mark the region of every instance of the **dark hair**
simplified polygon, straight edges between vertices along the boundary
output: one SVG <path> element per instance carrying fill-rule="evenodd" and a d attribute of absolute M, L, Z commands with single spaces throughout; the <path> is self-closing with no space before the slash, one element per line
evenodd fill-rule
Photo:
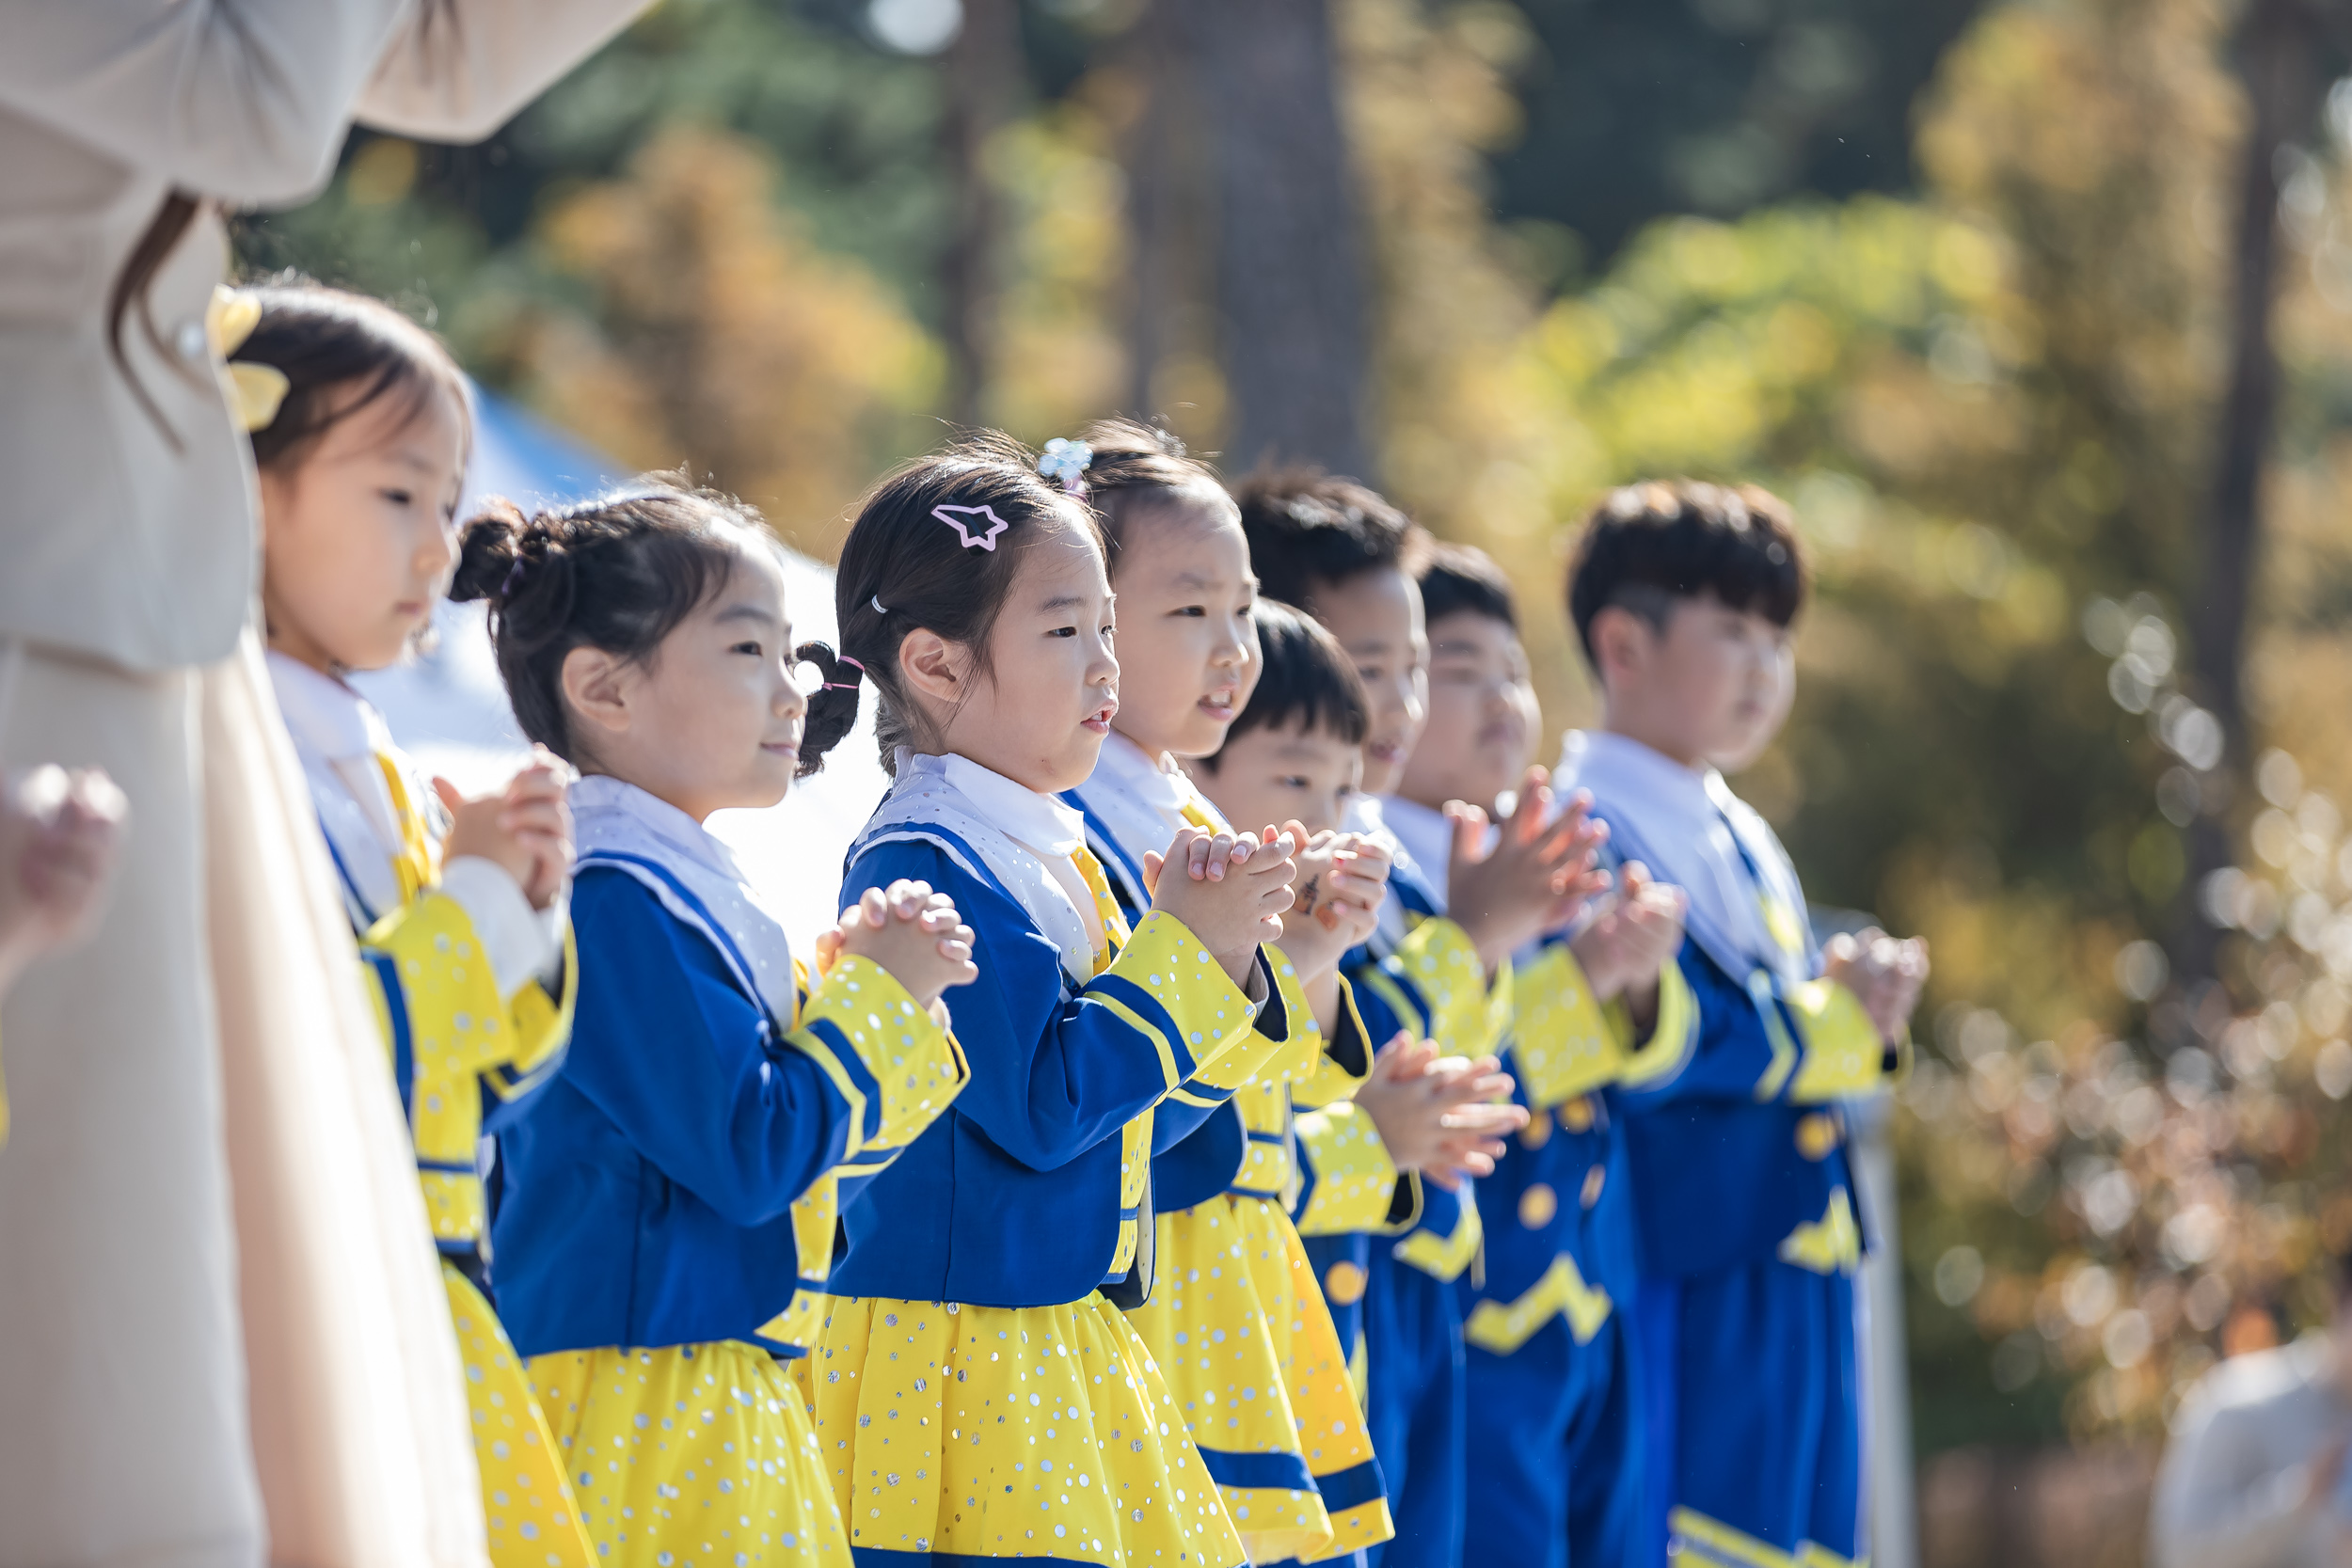
<path fill-rule="evenodd" d="M 1756 612 L 1785 628 L 1802 610 L 1807 589 L 1805 561 L 1786 503 L 1756 485 L 1731 487 L 1687 481 L 1640 483 L 1619 488 L 1602 500 L 1590 515 L 1569 568 L 1566 602 L 1587 657 L 1597 668 L 1591 634 L 1592 622 L 1604 608 L 1622 606 L 1662 630 L 1677 600 L 1708 592 L 1733 610 Z"/>
<path fill-rule="evenodd" d="M 205 201 L 185 190 L 173 188 L 168 193 L 135 244 L 108 290 L 106 337 L 110 353 L 140 404 L 176 451 L 183 449 L 182 441 L 131 366 L 121 342 L 124 324 L 135 305 L 145 337 L 159 356 L 180 374 L 191 373 L 183 357 L 169 352 L 153 319 L 151 292 L 155 277 L 205 209 Z"/>
<path fill-rule="evenodd" d="M 723 587 L 746 543 L 768 539 L 758 513 L 729 496 L 693 489 L 657 474 L 610 497 L 527 515 L 512 501 L 496 499 L 466 523 L 450 597 L 455 601 L 487 600 L 498 666 L 524 735 L 577 765 L 584 760 L 568 721 L 562 691 L 564 660 L 575 647 L 591 646 L 634 661 L 644 659 L 705 600 Z"/>
<path fill-rule="evenodd" d="M 1502 623 L 1517 630 L 1519 625 L 1508 578 L 1487 554 L 1477 547 L 1432 542 L 1417 573 L 1426 622 L 1432 624 L 1446 616 L 1468 611 Z"/>
<path fill-rule="evenodd" d="M 1233 490 L 1262 594 L 1311 609 L 1315 584 L 1336 585 L 1375 568 L 1410 569 L 1406 557 L 1420 532 L 1404 514 L 1369 488 L 1353 480 L 1331 476 L 1314 467 L 1295 467 L 1255 472 Z"/>
<path fill-rule="evenodd" d="M 421 411 L 437 390 L 450 396 L 471 430 L 465 377 L 438 338 L 380 300 L 294 277 L 246 290 L 261 303 L 260 320 L 230 361 L 270 366 L 286 375 L 290 388 L 270 424 L 250 434 L 257 463 L 265 468 L 298 465 L 334 426 L 388 398 L 403 424 Z"/>
<path fill-rule="evenodd" d="M 1262 673 L 1248 703 L 1228 729 L 1223 745 L 1257 729 L 1284 729 L 1296 722 L 1308 731 L 1326 730 L 1349 745 L 1360 745 L 1369 730 L 1369 706 L 1354 665 L 1331 633 L 1311 616 L 1287 605 L 1262 597 L 1252 610 L 1263 656 Z M 1220 752 L 1199 760 L 1213 774 L 1219 766 Z"/>
<path fill-rule="evenodd" d="M 1044 538 L 1055 520 L 1075 527 L 1101 546 L 1098 518 L 1084 503 L 1041 478 L 1032 453 L 1009 437 L 992 431 L 898 467 L 866 496 L 844 543 L 835 578 L 839 653 L 818 643 L 804 644 L 797 656 L 823 672 L 825 688 L 812 696 L 803 744 L 802 772 L 811 774 L 854 725 L 861 684 L 871 684 L 879 700 L 877 734 L 883 767 L 890 769 L 896 748 L 933 740 L 926 715 L 901 685 L 898 656 L 907 635 L 921 628 L 974 650 L 977 672 L 986 672 L 988 637 L 1009 592 L 1022 554 Z M 951 521 L 943 513 L 972 515 L 972 522 Z"/>
<path fill-rule="evenodd" d="M 1092 457 L 1085 474 L 1086 495 L 1100 517 L 1109 566 L 1114 575 L 1130 529 L 1151 510 L 1175 501 L 1191 500 L 1223 513 L 1234 506 L 1214 468 L 1187 455 L 1184 443 L 1170 432 L 1129 419 L 1109 419 L 1088 425 L 1078 437 L 1091 450 Z"/>

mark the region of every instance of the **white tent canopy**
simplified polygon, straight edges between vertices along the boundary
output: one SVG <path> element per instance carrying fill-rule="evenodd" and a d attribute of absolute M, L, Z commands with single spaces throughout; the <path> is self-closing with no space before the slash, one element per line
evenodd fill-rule
<path fill-rule="evenodd" d="M 511 712 L 485 630 L 485 606 L 443 604 L 437 609 L 438 645 L 433 653 L 393 669 L 355 677 L 354 683 L 383 711 L 396 739 L 428 769 L 445 775 L 469 794 L 497 789 L 529 751 Z M 710 819 L 710 828 L 736 849 L 750 875 L 775 895 L 799 951 L 805 955 L 816 933 L 834 920 L 845 851 L 889 782 L 878 764 L 869 703 L 861 714 L 857 731 L 830 754 L 824 773 L 797 784 L 784 804 L 771 810 L 721 813 Z M 522 504 L 558 503 L 594 495 L 628 477 L 615 466 L 551 431 L 510 404 L 476 388 L 476 442 L 462 516 L 485 497 L 505 496 Z M 787 551 L 787 602 L 798 638 L 832 641 L 835 632 L 832 568 Z"/>

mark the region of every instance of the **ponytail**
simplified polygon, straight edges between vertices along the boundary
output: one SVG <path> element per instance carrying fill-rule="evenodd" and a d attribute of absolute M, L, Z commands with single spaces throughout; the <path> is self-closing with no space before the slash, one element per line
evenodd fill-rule
<path fill-rule="evenodd" d="M 815 665 L 824 679 L 820 688 L 808 695 L 798 777 L 807 777 L 821 770 L 824 756 L 854 728 L 860 703 L 863 667 L 856 659 L 841 656 L 826 642 L 814 641 L 801 644 L 793 651 L 795 663 Z"/>

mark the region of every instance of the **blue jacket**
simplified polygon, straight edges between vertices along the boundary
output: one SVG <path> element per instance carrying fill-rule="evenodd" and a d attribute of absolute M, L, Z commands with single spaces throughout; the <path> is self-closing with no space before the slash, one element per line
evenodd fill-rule
<path fill-rule="evenodd" d="M 1613 1090 L 1626 1150 L 1639 1264 L 1645 1275 L 1685 1277 L 1805 1252 L 1849 1273 L 1864 1236 L 1845 1149 L 1847 1126 L 1835 1100 L 1876 1086 L 1883 1074 L 1883 1051 L 1874 1037 L 1855 1043 L 1858 1005 L 1818 1006 L 1825 992 L 1800 999 L 1759 998 L 1686 939 L 1677 964 L 1696 1005 L 1697 1023 L 1689 1058 L 1677 1072 L 1641 1088 Z M 1759 1101 L 1758 1087 L 1777 1056 L 1791 1051 L 1798 1060 L 1777 1094 Z M 1810 1063 L 1867 1053 L 1867 1073 L 1807 1071 Z"/>
<path fill-rule="evenodd" d="M 498 1140 L 501 1189 L 492 1227 L 499 1313 L 522 1354 L 609 1346 L 649 1347 L 756 1338 L 758 1329 L 790 1306 L 800 1272 L 790 1204 L 829 1172 L 855 1180 L 880 1167 L 956 1093 L 961 1068 L 952 1041 L 883 970 L 847 958 L 806 994 L 798 1027 L 787 1031 L 740 986 L 709 938 L 672 915 L 645 884 L 621 870 L 593 867 L 580 873 L 571 898 L 581 977 L 570 1054 L 562 1074 Z"/>
<path fill-rule="evenodd" d="M 972 1064 L 972 1084 L 953 1108 L 844 1208 L 850 1252 L 830 1281 L 834 1293 L 1011 1307 L 1068 1304 L 1115 1282 L 1148 1290 L 1148 1259 L 1138 1256 L 1139 1281 L 1112 1271 L 1124 1227 L 1141 1225 L 1149 1206 L 1121 1203 L 1121 1134 L 1129 1122 L 1167 1105 L 1179 1090 L 1210 1103 L 1248 1080 L 1280 1040 L 1254 1031 L 1257 1010 L 1179 921 L 1151 913 L 1107 967 L 1081 989 L 1066 980 L 1060 952 L 994 874 L 965 869 L 986 863 L 944 830 L 928 830 L 961 847 L 961 858 L 930 839 L 882 839 L 855 856 L 843 883 L 843 903 L 899 879 L 918 879 L 949 895 L 975 933 L 978 980 L 947 993 L 958 1038 Z"/>

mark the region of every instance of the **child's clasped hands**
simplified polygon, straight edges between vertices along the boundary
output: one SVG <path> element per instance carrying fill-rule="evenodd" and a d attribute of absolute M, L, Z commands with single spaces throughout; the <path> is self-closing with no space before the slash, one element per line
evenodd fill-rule
<path fill-rule="evenodd" d="M 1190 826 L 1178 832 L 1166 855 L 1146 851 L 1144 871 L 1153 908 L 1177 919 L 1203 943 L 1234 983 L 1247 989 L 1260 945 L 1279 941 L 1284 933 L 1283 913 L 1292 908 L 1298 840 L 1290 832 L 1268 826 L 1255 833 L 1212 832 Z M 1169 868 L 1181 868 L 1183 876 L 1165 875 Z"/>

